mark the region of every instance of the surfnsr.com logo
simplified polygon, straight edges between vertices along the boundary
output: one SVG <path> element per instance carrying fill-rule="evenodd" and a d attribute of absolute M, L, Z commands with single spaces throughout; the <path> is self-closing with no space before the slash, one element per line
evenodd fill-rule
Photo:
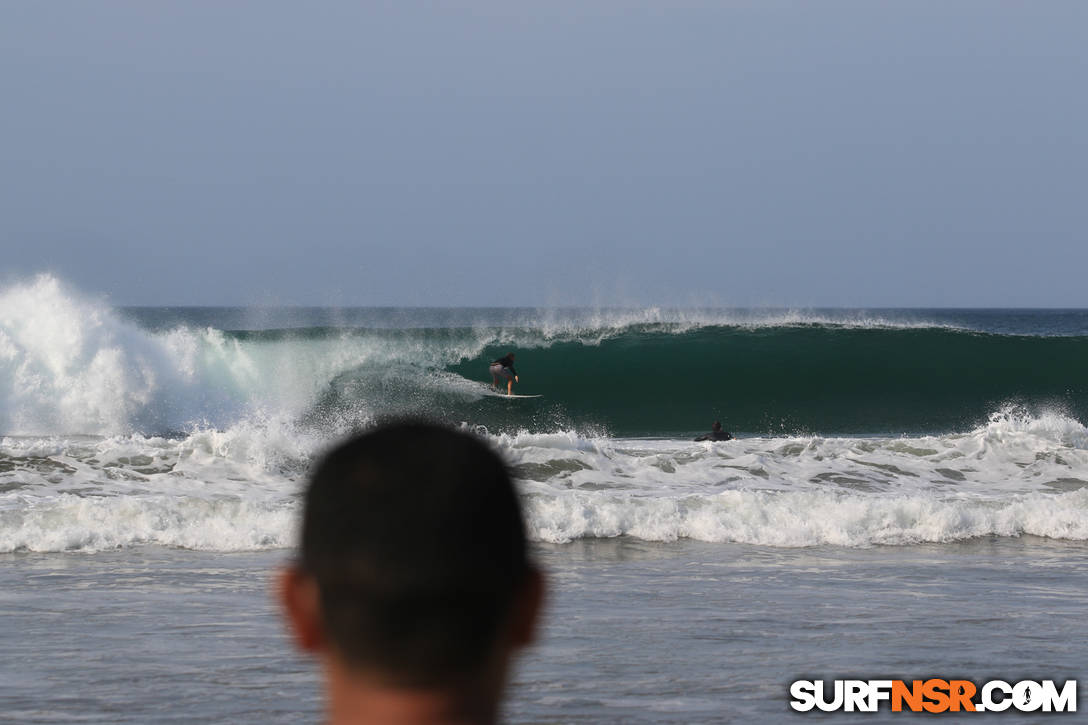
<path fill-rule="evenodd" d="M 991 680 L 979 686 L 969 680 L 932 678 L 924 680 L 834 680 L 833 684 L 820 680 L 797 680 L 790 685 L 791 708 L 802 713 L 816 709 L 823 711 L 875 712 L 887 705 L 892 712 L 999 712 L 1011 709 L 1022 712 L 1077 712 L 1077 680 L 1068 680 L 1060 687 L 1052 680 L 1008 682 L 1000 680 Z"/>

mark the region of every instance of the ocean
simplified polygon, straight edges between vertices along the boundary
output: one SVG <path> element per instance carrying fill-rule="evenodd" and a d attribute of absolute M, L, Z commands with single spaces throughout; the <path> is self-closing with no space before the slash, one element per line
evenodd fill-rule
<path fill-rule="evenodd" d="M 517 477 L 536 557 L 548 572 L 551 592 L 539 642 L 519 662 L 505 712 L 508 722 L 770 722 L 814 717 L 827 721 L 911 719 L 903 713 L 801 715 L 790 710 L 789 683 L 799 679 L 1088 679 L 1088 310 L 515 309 L 115 308 L 46 275 L 0 288 L 0 617 L 0 722 L 292 722 L 321 719 L 320 676 L 290 648 L 269 595 L 270 578 L 295 544 L 300 487 L 314 458 L 340 438 L 387 416 L 422 415 L 479 433 L 505 455 Z M 490 392 L 487 363 L 516 351 L 520 393 L 542 397 L 510 400 Z M 717 419 L 738 438 L 726 443 L 693 442 Z M 1000 722 L 1034 722 L 1037 714 L 1005 712 Z"/>

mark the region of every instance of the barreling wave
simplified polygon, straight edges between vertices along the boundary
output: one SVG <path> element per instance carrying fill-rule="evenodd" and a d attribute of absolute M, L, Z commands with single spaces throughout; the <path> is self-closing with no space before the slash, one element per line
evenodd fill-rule
<path fill-rule="evenodd" d="M 558 405 L 571 420 L 596 424 L 622 436 L 686 433 L 717 418 L 735 430 L 764 433 L 813 432 L 923 432 L 961 430 L 980 424 L 990 412 L 1012 402 L 1032 409 L 1055 408 L 1082 420 L 1088 415 L 1088 337 L 1021 337 L 942 329 L 861 329 L 841 326 L 809 325 L 766 328 L 706 327 L 679 332 L 634 327 L 592 346 L 566 340 L 524 354 L 525 385 Z M 486 362 L 487 354 L 448 368 L 468 377 Z"/>
<path fill-rule="evenodd" d="M 1015 403 L 1031 413 L 1055 409 L 1074 419 L 1088 420 L 1088 335 L 997 334 L 909 317 L 766 315 L 696 312 L 671 316 L 652 310 L 575 315 L 563 320 L 544 310 L 537 326 L 527 325 L 527 312 L 514 317 L 515 324 L 432 327 L 400 320 L 399 326 L 361 327 L 318 326 L 234 331 L 181 325 L 150 332 L 99 302 L 82 298 L 49 276 L 0 292 L 0 434 L 155 434 L 184 432 L 197 427 L 225 428 L 252 419 L 287 418 L 317 430 L 345 430 L 383 415 L 408 413 L 483 426 L 492 432 L 576 428 L 625 436 L 690 435 L 718 419 L 735 431 L 773 435 L 800 433 L 929 433 L 972 429 L 1001 407 Z M 511 350 L 519 351 L 520 391 L 544 396 L 538 400 L 507 400 L 487 394 L 487 362 Z"/>

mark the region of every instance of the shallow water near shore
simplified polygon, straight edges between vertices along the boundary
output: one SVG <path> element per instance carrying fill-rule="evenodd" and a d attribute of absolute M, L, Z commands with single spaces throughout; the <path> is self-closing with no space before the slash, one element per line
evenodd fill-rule
<path fill-rule="evenodd" d="M 1088 543 L 1029 537 L 984 537 L 956 543 L 864 548 L 787 548 L 691 541 L 656 543 L 625 537 L 536 545 L 536 556 L 550 576 L 550 593 L 538 643 L 518 662 L 505 712 L 507 722 L 763 722 L 806 717 L 789 710 L 788 684 L 796 679 L 964 677 L 971 680 L 1081 679 L 1088 673 L 1088 619 L 1083 616 L 1088 583 Z M 292 650 L 269 594 L 272 573 L 288 554 L 283 551 L 217 553 L 146 547 L 94 554 L 25 553 L 0 555 L 0 652 L 0 703 L 4 719 L 19 723 L 276 722 L 318 721 L 321 716 L 321 684 L 315 666 Z M 1007 713 L 992 716 L 1004 723 L 1035 722 L 1038 715 Z M 911 716 L 886 711 L 865 719 L 878 722 Z M 858 714 L 821 715 L 823 721 L 852 721 Z"/>

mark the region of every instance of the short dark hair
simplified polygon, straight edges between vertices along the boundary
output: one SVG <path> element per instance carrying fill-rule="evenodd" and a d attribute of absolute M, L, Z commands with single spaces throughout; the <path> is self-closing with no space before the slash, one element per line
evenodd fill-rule
<path fill-rule="evenodd" d="M 424 686 L 446 683 L 477 673 L 489 660 L 514 598 L 531 566 L 519 501 L 506 465 L 487 443 L 474 435 L 419 421 L 404 421 L 381 426 L 338 445 L 316 466 L 305 494 L 301 541 L 301 568 L 316 579 L 326 640 L 351 667 L 376 672 L 395 685 Z"/>

